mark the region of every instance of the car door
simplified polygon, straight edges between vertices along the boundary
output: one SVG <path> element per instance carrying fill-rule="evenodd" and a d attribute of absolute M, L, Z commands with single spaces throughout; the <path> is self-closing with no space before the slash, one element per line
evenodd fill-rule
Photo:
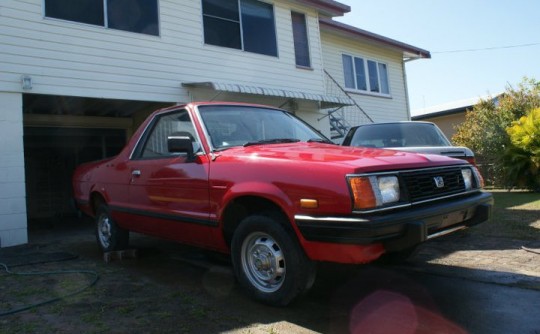
<path fill-rule="evenodd" d="M 200 139 L 197 134 L 191 118 L 187 110 L 183 109 L 157 115 L 147 128 L 128 163 L 128 167 L 131 177 L 129 184 L 129 205 L 133 215 L 132 230 L 198 245 L 204 245 L 210 229 L 214 228 L 218 224 L 209 220 L 209 162 L 202 149 Z M 185 154 L 168 152 L 167 138 L 179 134 L 192 138 L 195 157 L 191 159 Z"/>

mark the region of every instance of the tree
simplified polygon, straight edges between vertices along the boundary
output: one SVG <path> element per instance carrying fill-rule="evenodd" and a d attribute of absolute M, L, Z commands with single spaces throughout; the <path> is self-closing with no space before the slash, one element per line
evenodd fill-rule
<path fill-rule="evenodd" d="M 453 144 L 470 147 L 475 153 L 480 165 L 489 166 L 490 170 L 482 169 L 489 183 L 498 186 L 507 186 L 504 164 L 509 162 L 504 158 L 507 151 L 512 145 L 509 135 L 506 130 L 515 121 L 526 115 L 530 110 L 540 107 L 540 82 L 533 79 L 525 78 L 515 89 L 509 85 L 505 92 L 497 97 L 492 97 L 488 99 L 479 101 L 472 110 L 467 112 L 465 122 L 456 127 L 457 132 L 452 138 Z"/>

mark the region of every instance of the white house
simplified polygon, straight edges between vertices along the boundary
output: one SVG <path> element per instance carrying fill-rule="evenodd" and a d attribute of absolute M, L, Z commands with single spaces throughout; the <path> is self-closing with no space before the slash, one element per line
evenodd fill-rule
<path fill-rule="evenodd" d="M 332 0 L 80 0 L 1 0 L 0 5 L 0 132 L 3 143 L 0 148 L 0 248 L 24 243 L 28 241 L 27 222 L 40 219 L 58 219 L 75 211 L 71 206 L 70 176 L 75 166 L 82 162 L 116 154 L 143 118 L 158 107 L 198 100 L 230 100 L 264 103 L 289 109 L 329 136 L 339 137 L 345 127 L 363 122 L 409 119 L 404 61 L 431 57 L 427 51 L 332 20 L 351 11 L 348 6 Z"/>

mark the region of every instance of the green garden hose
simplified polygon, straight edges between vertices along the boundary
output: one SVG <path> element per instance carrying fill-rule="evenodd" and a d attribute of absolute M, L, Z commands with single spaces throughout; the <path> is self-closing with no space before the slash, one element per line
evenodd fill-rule
<path fill-rule="evenodd" d="M 0 317 L 13 314 L 31 309 L 40 306 L 62 300 L 80 293 L 92 286 L 95 285 L 99 278 L 97 272 L 90 270 L 62 270 L 58 271 L 30 272 L 12 272 L 5 263 L 0 263 L 0 267 L 3 267 L 6 273 L 11 275 L 24 276 L 38 276 L 53 275 L 76 274 L 87 274 L 93 276 L 93 279 L 90 284 L 87 285 L 80 289 L 73 292 L 41 302 L 6 311 L 0 313 Z"/>

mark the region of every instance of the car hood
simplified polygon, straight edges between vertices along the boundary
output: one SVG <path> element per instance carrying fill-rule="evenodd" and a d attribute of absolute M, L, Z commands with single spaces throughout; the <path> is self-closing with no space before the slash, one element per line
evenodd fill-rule
<path fill-rule="evenodd" d="M 218 159 L 238 159 L 248 162 L 256 163 L 263 160 L 266 165 L 270 160 L 302 163 L 304 168 L 309 168 L 307 164 L 322 164 L 345 168 L 357 172 L 361 172 L 428 167 L 457 164 L 462 164 L 462 161 L 439 155 L 421 154 L 392 150 L 358 147 L 351 147 L 328 144 L 299 142 L 300 143 L 256 145 L 245 147 L 236 147 L 216 153 Z"/>

